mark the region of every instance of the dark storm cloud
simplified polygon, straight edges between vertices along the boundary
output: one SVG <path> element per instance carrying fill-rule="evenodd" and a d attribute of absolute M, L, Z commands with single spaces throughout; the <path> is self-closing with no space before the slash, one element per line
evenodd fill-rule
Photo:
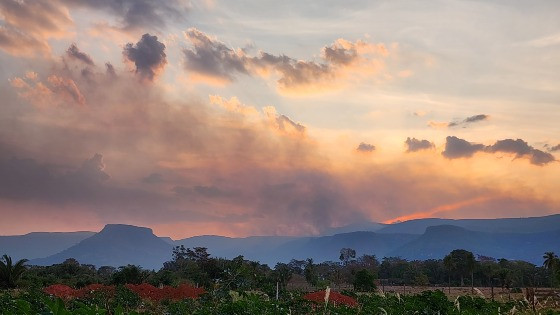
<path fill-rule="evenodd" d="M 158 72 L 162 70 L 167 63 L 165 51 L 165 46 L 163 43 L 159 42 L 157 36 L 152 36 L 145 33 L 137 44 L 128 43 L 123 50 L 123 54 L 129 61 L 134 62 L 136 69 L 136 73 L 140 75 L 141 77 L 152 81 Z"/>
<path fill-rule="evenodd" d="M 446 139 L 446 144 L 445 149 L 442 153 L 444 156 L 450 159 L 465 157 L 470 157 L 477 152 L 500 153 L 508 153 L 515 154 L 516 158 L 528 157 L 532 164 L 541 166 L 555 161 L 555 158 L 551 154 L 534 148 L 522 139 L 506 139 L 496 141 L 493 145 L 485 146 L 481 144 L 474 144 L 462 139 L 452 136 L 448 136 Z"/>
<path fill-rule="evenodd" d="M 62 2 L 70 6 L 81 7 L 86 7 L 107 12 L 118 17 L 122 28 L 126 30 L 133 29 L 143 29 L 152 27 L 161 28 L 165 27 L 171 19 L 176 20 L 184 19 L 187 15 L 190 7 L 186 1 L 176 0 L 167 0 L 163 1 L 151 0 L 62 0 Z"/>
<path fill-rule="evenodd" d="M 415 138 L 411 138 L 409 136 L 405 142 L 405 144 L 407 148 L 406 152 L 413 152 L 434 148 L 435 145 L 431 142 L 427 140 L 420 140 Z"/>
<path fill-rule="evenodd" d="M 463 139 L 458 138 L 454 136 L 448 136 L 446 139 L 445 149 L 442 153 L 445 157 L 450 159 L 466 157 L 471 157 L 475 153 L 483 150 L 485 145 L 479 144 L 474 144 L 467 141 Z"/>
<path fill-rule="evenodd" d="M 376 149 L 374 145 L 362 142 L 363 143 L 360 143 L 356 149 L 359 152 L 372 152 Z"/>
<path fill-rule="evenodd" d="M 91 57 L 87 54 L 79 50 L 79 49 L 74 42 L 67 50 L 66 52 L 69 57 L 76 59 L 88 65 L 92 66 L 95 64 L 94 63 Z"/>

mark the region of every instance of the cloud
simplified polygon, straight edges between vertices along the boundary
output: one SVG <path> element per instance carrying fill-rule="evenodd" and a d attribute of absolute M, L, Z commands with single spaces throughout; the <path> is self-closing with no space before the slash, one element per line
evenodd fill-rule
<path fill-rule="evenodd" d="M 466 118 L 463 122 L 466 123 L 471 123 L 486 120 L 489 118 L 489 115 L 483 114 L 478 114 L 480 115 L 471 116 Z"/>
<path fill-rule="evenodd" d="M 2 23 L 0 23 L 0 48 L 9 53 L 16 56 L 25 56 L 29 57 L 37 55 L 46 55 L 50 53 L 50 47 L 48 43 L 48 39 L 55 38 L 62 38 L 70 35 L 69 28 L 73 22 L 67 9 L 56 1 L 41 0 L 29 1 L 4 0 L 0 2 L 0 18 Z"/>
<path fill-rule="evenodd" d="M 74 42 L 67 50 L 66 52 L 68 56 L 72 58 L 80 61 L 86 64 L 87 65 L 93 66 L 95 64 L 94 63 L 91 57 L 87 54 L 79 50 L 79 49 Z"/>
<path fill-rule="evenodd" d="M 198 233 L 237 235 L 297 235 L 319 233 L 331 227 L 366 220 L 384 220 L 434 209 L 450 209 L 444 205 L 465 205 L 461 201 L 489 195 L 491 199 L 470 206 L 456 207 L 448 216 L 471 215 L 474 208 L 478 213 L 496 216 L 537 214 L 526 209 L 539 209 L 541 214 L 554 211 L 559 203 L 553 185 L 541 180 L 541 175 L 555 172 L 556 168 L 530 168 L 534 176 L 522 177 L 516 172 L 508 178 L 479 175 L 475 181 L 470 171 L 437 156 L 420 154 L 396 154 L 387 159 L 364 159 L 350 149 L 343 157 L 328 153 L 341 149 L 313 136 L 314 130 L 298 120 L 263 104 L 245 104 L 239 99 L 214 95 L 209 100 L 188 94 L 181 99 L 165 97 L 166 85 L 144 83 L 135 79 L 134 73 L 113 68 L 110 72 L 104 64 L 88 66 L 90 73 L 85 78 L 78 67 L 67 67 L 61 58 L 54 58 L 40 67 L 27 67 L 9 83 L 0 81 L 0 94 L 3 100 L 0 110 L 0 208 L 5 219 L 0 222 L 0 229 L 6 233 L 26 232 L 39 221 L 44 230 L 76 229 L 86 222 L 96 228 L 108 222 L 119 222 L 156 227 L 157 234 L 183 237 Z M 87 103 L 87 107 L 61 105 L 74 104 L 81 98 L 72 89 L 73 84 Z"/>
<path fill-rule="evenodd" d="M 357 81 L 378 74 L 384 66 L 384 59 L 390 54 L 384 44 L 374 44 L 359 40 L 353 42 L 343 39 L 338 39 L 333 44 L 322 48 L 321 62 L 298 60 L 285 55 L 275 55 L 261 51 L 258 56 L 250 56 L 242 49 L 233 49 L 216 39 L 194 28 L 190 28 L 185 33 L 187 40 L 191 43 L 192 47 L 183 50 L 186 70 L 207 81 L 220 83 L 234 81 L 238 75 L 248 75 L 266 78 L 272 75 L 278 77 L 277 86 L 281 91 L 290 92 L 304 92 L 317 91 L 326 87 L 333 88 L 339 86 L 342 80 L 350 78 Z"/>
<path fill-rule="evenodd" d="M 57 171 L 55 165 L 41 164 L 34 159 L 0 156 L 0 198 L 24 199 L 28 199 L 63 202 L 82 198 L 90 192 L 97 190 L 98 186 L 111 177 L 104 170 L 103 157 L 99 154 L 95 154 L 92 158 L 86 159 L 80 167 L 63 172 Z"/>
<path fill-rule="evenodd" d="M 466 157 L 471 157 L 475 153 L 483 150 L 485 145 L 479 144 L 473 144 L 463 139 L 458 138 L 454 136 L 447 136 L 446 139 L 445 150 L 441 153 L 447 158 L 452 159 Z"/>
<path fill-rule="evenodd" d="M 431 149 L 435 147 L 435 145 L 431 142 L 427 140 L 421 140 L 414 138 L 407 137 L 407 139 L 405 142 L 405 144 L 407 148 L 406 152 L 414 152 L 422 150 Z"/>
<path fill-rule="evenodd" d="M 74 81 L 72 79 L 64 78 L 54 75 L 48 76 L 48 81 L 52 86 L 52 92 L 62 95 L 68 99 L 73 101 L 81 105 L 85 105 L 86 102 L 84 97 Z"/>
<path fill-rule="evenodd" d="M 30 77 L 22 78 L 16 77 L 10 80 L 11 85 L 17 89 L 19 96 L 27 100 L 38 107 L 50 106 L 54 105 L 58 106 L 60 105 L 77 104 L 82 106 L 86 106 L 86 99 L 73 79 L 63 77 L 53 74 L 48 77 L 46 82 L 40 81 L 36 77 L 28 78 Z"/>
<path fill-rule="evenodd" d="M 193 44 L 193 49 L 184 49 L 185 65 L 186 69 L 200 75 L 227 81 L 232 81 L 237 73 L 245 74 L 249 74 L 247 67 L 249 62 L 242 51 L 235 51 L 227 47 L 225 44 L 214 39 L 194 28 L 190 28 L 185 33 L 186 38 Z"/>
<path fill-rule="evenodd" d="M 463 128 L 470 124 L 486 120 L 488 120 L 490 116 L 485 114 L 481 114 L 472 116 L 466 118 L 461 121 L 454 121 L 446 123 L 447 122 L 440 122 L 430 121 L 428 122 L 428 126 L 438 129 L 443 128 L 452 127 L 463 126 Z"/>
<path fill-rule="evenodd" d="M 539 165 L 544 165 L 549 163 L 555 161 L 555 157 L 550 154 L 534 148 L 528 145 L 528 143 L 521 139 L 505 139 L 498 141 L 494 144 L 486 148 L 486 151 L 494 153 L 496 152 L 513 153 L 516 155 L 516 158 L 520 158 L 525 156 L 529 157 L 532 164 Z"/>
<path fill-rule="evenodd" d="M 165 46 L 163 43 L 159 42 L 157 36 L 152 36 L 148 34 L 144 34 L 140 40 L 135 45 L 131 43 L 127 43 L 123 51 L 125 58 L 134 63 L 136 68 L 136 73 L 140 75 L 144 79 L 151 81 L 153 81 L 156 75 L 164 68 L 167 63 L 165 51 Z"/>
<path fill-rule="evenodd" d="M 552 152 L 559 151 L 560 151 L 560 144 L 558 144 L 558 145 L 550 147 L 549 149 L 548 147 L 548 151 Z"/>
<path fill-rule="evenodd" d="M 157 1 L 151 0 L 121 0 L 117 1 L 113 0 L 62 0 L 62 3 L 72 7 L 85 7 L 104 11 L 118 17 L 119 21 L 119 27 L 124 30 L 152 29 L 157 28 L 164 28 L 171 20 L 184 21 L 190 9 L 190 5 L 188 1 L 178 0 Z"/>
<path fill-rule="evenodd" d="M 356 149 L 356 151 L 361 152 L 373 152 L 376 148 L 374 145 L 362 142 L 361 142 Z"/>
<path fill-rule="evenodd" d="M 448 136 L 446 139 L 445 149 L 442 153 L 446 158 L 453 159 L 457 158 L 470 157 L 477 152 L 500 153 L 510 153 L 515 154 L 516 158 L 528 157 L 532 164 L 541 166 L 555 161 L 555 158 L 550 154 L 534 148 L 521 139 L 506 139 L 496 141 L 493 145 L 485 146 L 481 144 L 474 144 L 454 136 Z"/>

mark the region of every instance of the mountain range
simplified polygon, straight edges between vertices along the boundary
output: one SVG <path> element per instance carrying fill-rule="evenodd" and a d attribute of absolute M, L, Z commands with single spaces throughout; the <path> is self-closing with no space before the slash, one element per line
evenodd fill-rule
<path fill-rule="evenodd" d="M 397 256 L 411 260 L 440 259 L 454 249 L 465 249 L 479 255 L 516 260 L 523 260 L 541 265 L 543 253 L 547 251 L 560 252 L 560 214 L 543 217 L 496 219 L 420 219 L 390 224 L 367 222 L 328 230 L 323 235 L 298 237 L 278 236 L 257 236 L 238 238 L 210 235 L 193 237 L 177 240 L 156 236 L 150 228 L 119 224 L 108 224 L 99 232 L 81 232 L 33 233 L 17 236 L 0 236 L 0 254 L 9 254 L 15 259 L 28 258 L 33 265 L 48 265 L 60 263 L 69 258 L 74 258 L 84 264 L 92 264 L 98 267 L 107 265 L 116 267 L 131 264 L 158 270 L 164 262 L 170 260 L 173 246 L 183 245 L 187 247 L 206 247 L 212 256 L 230 258 L 242 255 L 247 259 L 259 261 L 272 267 L 278 262 L 288 262 L 292 259 L 313 258 L 315 262 L 338 261 L 340 249 L 345 247 L 355 249 L 358 256 L 366 254 L 375 255 L 379 258 Z"/>

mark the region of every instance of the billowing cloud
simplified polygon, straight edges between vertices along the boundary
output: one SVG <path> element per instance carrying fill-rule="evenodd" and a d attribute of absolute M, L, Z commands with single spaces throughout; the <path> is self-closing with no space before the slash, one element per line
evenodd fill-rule
<path fill-rule="evenodd" d="M 219 82 L 229 82 L 235 80 L 237 74 L 266 77 L 273 75 L 278 77 L 277 83 L 280 91 L 295 92 L 320 90 L 326 87 L 333 88 L 344 79 L 351 77 L 356 80 L 378 74 L 384 66 L 384 59 L 390 54 L 384 44 L 373 44 L 360 40 L 353 42 L 343 39 L 338 39 L 332 45 L 322 48 L 321 62 L 298 60 L 285 55 L 275 55 L 261 51 L 259 56 L 250 56 L 242 49 L 234 49 L 196 29 L 192 28 L 185 32 L 185 36 L 190 41 L 192 48 L 183 49 L 186 70 L 200 77 Z"/>
<path fill-rule="evenodd" d="M 368 143 L 362 142 L 361 142 L 356 149 L 356 151 L 361 152 L 372 152 L 376 149 L 374 145 Z"/>
<path fill-rule="evenodd" d="M 141 77 L 150 81 L 153 81 L 156 75 L 164 68 L 167 63 L 165 51 L 165 46 L 163 43 L 159 42 L 157 36 L 152 36 L 148 34 L 144 34 L 140 40 L 140 41 L 135 44 L 129 43 L 124 47 L 123 54 L 126 59 L 134 63 L 136 71 Z"/>
<path fill-rule="evenodd" d="M 245 74 L 249 74 L 248 66 L 249 60 L 241 50 L 235 51 L 229 48 L 223 43 L 205 34 L 194 28 L 191 28 L 184 33 L 186 37 L 194 47 L 191 49 L 184 49 L 183 51 L 185 58 L 185 67 L 187 70 L 206 77 L 214 78 L 220 80 L 232 81 L 238 73 Z"/>
<path fill-rule="evenodd" d="M 427 140 L 421 140 L 414 138 L 407 137 L 407 139 L 405 142 L 405 144 L 407 148 L 406 152 L 414 152 L 422 150 L 431 149 L 435 147 L 435 145 L 431 142 Z"/>
<path fill-rule="evenodd" d="M 79 50 L 79 49 L 74 42 L 67 50 L 66 52 L 69 57 L 80 61 L 86 64 L 87 65 L 93 66 L 95 64 L 94 63 L 91 57 L 87 54 Z"/>
<path fill-rule="evenodd" d="M 475 153 L 484 150 L 484 145 L 480 144 L 473 144 L 463 139 L 458 138 L 454 136 L 447 136 L 446 139 L 445 149 L 442 153 L 445 157 L 450 159 L 466 157 L 471 157 Z"/>
<path fill-rule="evenodd" d="M 430 214 L 454 217 L 538 215 L 556 211 L 560 200 L 556 193 L 557 167 L 538 168 L 522 162 L 510 167 L 503 159 L 481 159 L 482 168 L 476 168 L 476 177 L 468 166 L 479 161 L 448 160 L 481 152 L 521 157 L 535 164 L 548 164 L 551 156 L 520 143 L 497 142 L 489 147 L 457 138 L 449 139 L 444 156 L 430 150 L 423 154 L 403 154 L 401 133 L 358 131 L 363 140 L 389 135 L 383 141 L 384 149 L 375 160 L 356 153 L 357 141 L 345 131 L 328 129 L 323 135 L 323 124 L 306 121 L 309 113 L 323 115 L 323 108 L 309 107 L 303 116 L 295 109 L 299 103 L 288 104 L 289 99 L 278 98 L 278 109 L 270 105 L 275 99 L 243 93 L 227 90 L 228 99 L 215 94 L 207 101 L 207 89 L 188 89 L 165 79 L 149 85 L 135 79 L 136 74 L 99 61 L 94 64 L 68 62 L 69 55 L 65 52 L 64 58 L 19 61 L 7 66 L 12 80 L 0 82 L 0 209 L 5 220 L 0 221 L 0 228 L 5 234 L 28 232 L 33 229 L 54 230 L 97 229 L 109 221 L 152 226 L 158 234 L 182 237 L 202 233 L 237 235 L 275 234 L 286 235 L 316 234 L 331 227 L 366 220 L 384 220 Z M 325 84 L 339 85 L 357 80 L 367 80 L 378 75 L 378 67 L 390 62 L 381 48 L 371 44 L 339 40 L 323 49 L 315 59 L 303 60 L 263 52 L 250 56 L 251 50 L 233 50 L 208 36 L 208 43 L 199 45 L 215 53 L 211 59 L 222 63 L 216 68 L 199 65 L 208 72 L 187 71 L 225 80 L 234 80 L 244 75 L 273 78 L 280 89 L 319 88 Z M 125 50 L 125 59 L 133 63 L 138 75 L 148 80 L 163 70 L 166 50 L 157 43 L 173 41 L 159 32 L 160 39 L 145 44 L 129 44 Z M 427 146 L 423 140 L 411 138 L 411 149 Z M 372 144 L 364 143 L 357 147 L 366 151 L 375 149 Z M 211 53 L 193 48 L 189 49 L 197 56 Z M 356 96 L 356 102 L 369 101 L 361 94 Z M 498 177 L 492 166 L 503 168 Z M 6 60 L 16 60 L 13 56 L 1 55 Z M 69 47 L 67 43 L 57 43 L 57 47 Z M 344 104 L 334 97 L 332 103 Z M 152 48 L 155 54 L 143 54 Z M 200 32 L 199 41 L 207 40 Z M 288 116 L 281 109 L 290 109 Z"/>
<path fill-rule="evenodd" d="M 30 1 L 4 0 L 0 2 L 0 26 L 0 48 L 13 55 L 22 56 L 47 55 L 50 51 L 50 47 L 47 40 L 51 38 L 60 38 L 69 36 L 68 27 L 74 24 L 67 9 L 56 1 L 40 0 Z"/>
<path fill-rule="evenodd" d="M 515 154 L 516 158 L 528 157 L 531 163 L 537 165 L 544 165 L 549 163 L 555 161 L 555 157 L 550 154 L 534 148 L 521 139 L 506 139 L 496 141 L 493 145 L 485 146 L 481 144 L 474 144 L 454 136 L 447 136 L 446 141 L 445 150 L 442 152 L 443 156 L 450 159 L 468 157 L 473 156 L 476 152 L 503 153 L 508 153 Z"/>
<path fill-rule="evenodd" d="M 550 154 L 534 148 L 528 145 L 528 143 L 521 139 L 506 139 L 498 141 L 494 144 L 486 148 L 486 151 L 494 153 L 497 152 L 512 153 L 516 155 L 516 158 L 529 157 L 532 164 L 539 165 L 543 165 L 555 161 L 555 157 Z"/>

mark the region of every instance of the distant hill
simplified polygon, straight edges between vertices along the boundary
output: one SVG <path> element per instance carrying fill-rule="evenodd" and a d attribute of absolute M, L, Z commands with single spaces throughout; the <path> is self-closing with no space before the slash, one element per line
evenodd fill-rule
<path fill-rule="evenodd" d="M 216 236 L 207 236 L 193 237 L 175 242 L 188 247 L 207 247 L 209 253 L 216 257 L 232 258 L 242 254 L 246 259 L 256 260 L 268 264 L 272 267 L 278 262 L 288 262 L 292 259 L 301 259 L 312 258 L 317 262 L 328 261 L 338 261 L 341 248 L 348 247 L 355 249 L 358 255 L 369 254 L 374 254 L 381 257 L 393 249 L 399 247 L 417 237 L 413 235 L 401 234 L 383 235 L 372 232 L 354 232 L 318 237 L 263 237 L 231 238 Z"/>
<path fill-rule="evenodd" d="M 408 234 L 381 234 L 373 232 L 353 232 L 351 233 L 343 233 L 330 236 L 303 238 L 289 242 L 276 249 L 281 261 L 287 262 L 292 258 L 300 259 L 313 258 L 316 262 L 329 261 L 339 261 L 340 248 L 351 248 L 355 250 L 358 257 L 366 254 L 371 255 L 375 255 L 379 258 L 386 256 L 390 251 L 403 245 L 418 237 L 417 236 Z"/>
<path fill-rule="evenodd" d="M 0 255 L 6 253 L 16 258 L 31 258 L 30 264 L 49 265 L 62 262 L 68 258 L 75 258 L 81 263 L 94 265 L 98 267 L 105 265 L 118 266 L 133 264 L 152 269 L 160 269 L 165 261 L 170 260 L 173 246 L 182 245 L 189 248 L 205 246 L 213 257 L 233 258 L 241 254 L 247 259 L 259 261 L 272 267 L 279 262 L 288 262 L 293 259 L 313 258 L 315 262 L 338 261 L 340 249 L 346 247 L 355 249 L 358 256 L 366 254 L 375 255 L 380 259 L 386 256 L 398 256 L 412 260 L 419 259 L 442 258 L 454 249 L 466 249 L 478 255 L 528 261 L 540 265 L 545 251 L 560 252 L 560 214 L 544 217 L 500 219 L 469 219 L 461 220 L 439 219 L 421 219 L 386 225 L 372 222 L 366 222 L 328 230 L 334 235 L 322 235 L 314 237 L 258 236 L 242 238 L 233 238 L 221 236 L 197 236 L 179 240 L 154 235 L 151 229 L 127 225 L 111 224 L 98 233 L 88 232 L 62 233 L 32 233 L 20 236 L 0 236 Z M 347 230 L 351 232 L 339 233 Z"/>
<path fill-rule="evenodd" d="M 560 252 L 560 226 L 554 231 L 535 233 L 492 233 L 473 231 L 460 227 L 448 225 L 435 226 L 428 227 L 423 235 L 400 247 L 389 253 L 390 256 L 398 256 L 411 260 L 415 260 L 438 259 L 442 258 L 454 249 L 464 249 L 472 252 L 476 255 L 483 255 L 493 257 L 497 259 L 504 258 L 511 260 L 524 260 L 538 265 L 542 264 L 542 256 L 544 252 L 549 251 Z"/>
<path fill-rule="evenodd" d="M 6 254 L 10 256 L 15 260 L 24 259 L 32 259 L 45 257 L 59 252 L 70 247 L 95 234 L 95 232 L 86 232 L 35 232 L 23 235 L 11 236 L 0 236 L 0 255 Z"/>
<path fill-rule="evenodd" d="M 534 233 L 554 231 L 560 228 L 560 214 L 539 217 L 515 218 L 481 219 L 443 219 L 435 218 L 417 219 L 393 224 L 389 224 L 378 230 L 378 233 L 399 233 L 422 234 L 425 232 L 427 227 L 441 225 L 451 225 L 461 227 L 473 231 L 500 233 Z"/>
<path fill-rule="evenodd" d="M 277 248 L 289 242 L 300 239 L 297 237 L 273 236 L 257 236 L 242 238 L 234 238 L 219 236 L 196 236 L 176 241 L 175 242 L 176 245 L 183 245 L 186 247 L 206 247 L 212 256 L 226 258 L 230 259 L 235 257 L 241 255 L 248 259 L 254 260 L 274 265 L 284 257 L 276 253 Z"/>
<path fill-rule="evenodd" d="M 327 229 L 322 235 L 326 236 L 344 233 L 355 232 L 360 231 L 375 232 L 380 230 L 386 226 L 386 224 L 374 222 L 365 221 L 344 226 L 332 228 Z"/>
<path fill-rule="evenodd" d="M 69 258 L 76 258 L 80 263 L 87 264 L 92 264 L 97 267 L 104 266 L 112 266 L 117 267 L 132 264 L 139 265 L 151 269 L 160 269 L 165 261 L 171 259 L 172 249 L 172 245 L 166 242 L 153 234 L 152 230 L 148 228 L 117 224 L 108 224 L 100 232 L 57 254 L 45 258 L 32 260 L 28 263 L 38 265 L 49 265 L 60 263 Z"/>

